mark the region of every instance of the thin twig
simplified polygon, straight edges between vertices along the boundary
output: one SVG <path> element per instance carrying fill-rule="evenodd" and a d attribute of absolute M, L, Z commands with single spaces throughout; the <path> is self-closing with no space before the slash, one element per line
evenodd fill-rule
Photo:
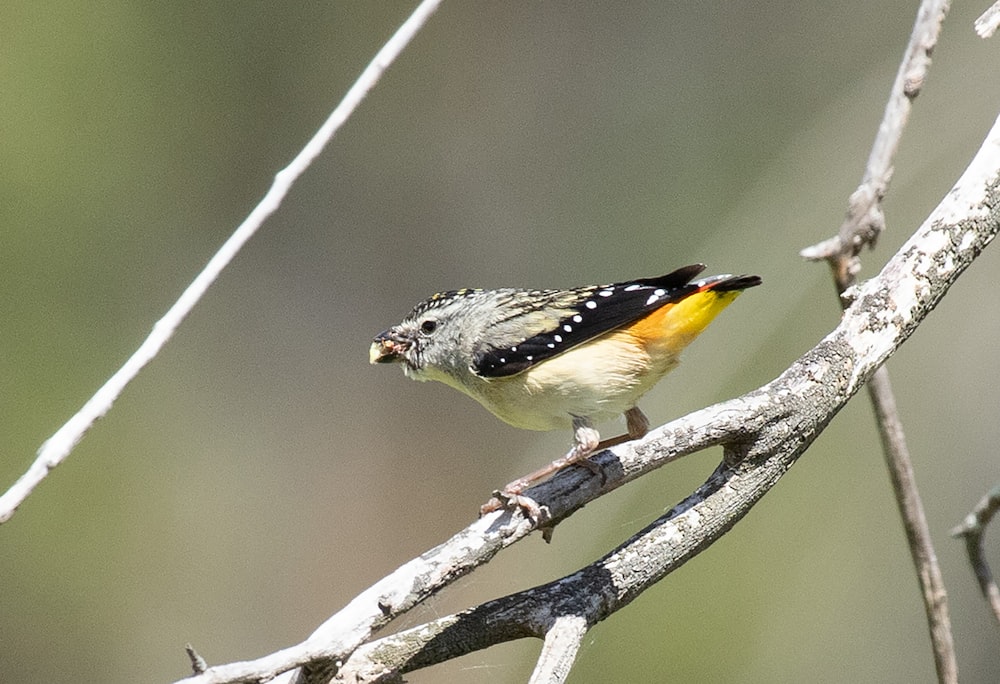
<path fill-rule="evenodd" d="M 125 363 L 84 405 L 76 414 L 43 443 L 30 467 L 0 498 L 0 523 L 6 522 L 35 488 L 53 469 L 64 461 L 95 422 L 106 414 L 126 387 L 159 352 L 212 284 L 245 244 L 280 205 L 293 184 L 310 165 L 377 82 L 387 67 L 393 62 L 438 6 L 441 0 L 424 0 L 378 52 L 325 122 L 288 166 L 276 174 L 271 187 L 259 203 L 223 245 L 154 327 L 146 339 Z"/>
<path fill-rule="evenodd" d="M 939 680 L 943 682 L 957 682 L 957 666 L 944 583 L 916 482 L 901 422 L 898 413 L 887 369 L 883 365 L 873 376 L 868 385 L 869 394 L 875 410 L 887 467 L 903 521 L 908 543 L 921 587 Z"/>
<path fill-rule="evenodd" d="M 838 293 L 842 295 L 855 283 L 860 266 L 859 254 L 865 246 L 872 246 L 886 225 L 882 205 L 893 171 L 893 161 L 911 111 L 913 99 L 918 95 L 926 78 L 931 55 L 950 4 L 947 0 L 923 0 L 913 30 L 895 79 L 886 108 L 867 163 L 861 184 L 850 197 L 848 211 L 836 237 L 802 251 L 803 256 L 811 260 L 825 259 L 830 265 Z M 869 384 L 869 393 L 876 416 L 887 466 L 922 593 L 938 678 L 940 682 L 957 682 L 957 659 L 955 654 L 946 591 L 922 505 L 887 369 L 883 366 L 873 376 Z"/>
<path fill-rule="evenodd" d="M 868 159 L 861 184 L 850 196 L 848 210 L 837 236 L 802 250 L 801 255 L 810 260 L 827 260 L 833 268 L 839 293 L 847 289 L 858 271 L 857 256 L 865 246 L 873 246 L 886 224 L 881 203 L 888 188 L 893 172 L 893 161 L 912 107 L 912 101 L 919 93 L 925 81 L 931 55 L 950 4 L 949 0 L 924 0 L 920 6 L 915 24 L 894 81 L 878 132 Z"/>
<path fill-rule="evenodd" d="M 993 517 L 1000 509 L 1000 484 L 987 493 L 966 517 L 961 524 L 951 531 L 952 536 L 964 538 L 970 561 L 984 596 L 987 600 L 997 621 L 1000 622 L 1000 591 L 985 557 L 983 545 L 983 536 L 987 526 Z"/>
<path fill-rule="evenodd" d="M 208 666 L 206 661 L 197 652 L 191 643 L 185 645 L 185 650 L 191 662 L 192 670 L 195 674 L 201 674 L 206 670 Z"/>

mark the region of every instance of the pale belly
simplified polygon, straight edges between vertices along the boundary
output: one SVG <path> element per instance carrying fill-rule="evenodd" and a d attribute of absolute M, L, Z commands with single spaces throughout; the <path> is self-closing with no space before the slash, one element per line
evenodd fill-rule
<path fill-rule="evenodd" d="M 587 344 L 548 360 L 516 376 L 492 379 L 478 378 L 472 387 L 460 388 L 505 422 L 523 429 L 549 430 L 572 427 L 573 416 L 584 417 L 596 423 L 619 416 L 630 408 L 670 370 L 677 365 L 677 355 L 660 355 L 656 362 L 625 335 L 604 337 L 599 344 Z"/>

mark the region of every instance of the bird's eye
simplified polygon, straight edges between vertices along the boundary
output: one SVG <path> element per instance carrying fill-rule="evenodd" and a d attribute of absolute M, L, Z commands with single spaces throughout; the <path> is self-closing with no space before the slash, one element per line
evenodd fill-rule
<path fill-rule="evenodd" d="M 425 334 L 432 334 L 436 330 L 437 326 L 437 321 L 433 319 L 427 319 L 422 322 L 420 327 L 421 331 Z"/>

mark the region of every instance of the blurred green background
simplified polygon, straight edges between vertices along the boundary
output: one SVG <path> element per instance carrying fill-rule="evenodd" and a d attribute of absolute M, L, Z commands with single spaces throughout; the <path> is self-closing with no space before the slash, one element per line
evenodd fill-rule
<path fill-rule="evenodd" d="M 188 674 L 183 644 L 191 641 L 211 664 L 255 657 L 296 642 L 363 588 L 469 523 L 491 490 L 563 453 L 570 435 L 515 431 L 451 389 L 408 381 L 397 369 L 367 365 L 369 339 L 433 291 L 463 286 L 567 286 L 653 275 L 699 260 L 715 272 L 759 272 L 766 285 L 744 295 L 687 354 L 684 364 L 642 402 L 654 425 L 769 381 L 837 324 L 838 310 L 827 269 L 799 259 L 798 250 L 834 233 L 859 180 L 917 5 L 877 0 L 865 3 L 446 3 L 145 373 L 0 532 L 0 659 L 8 682 L 168 682 Z M 307 140 L 413 3 L 109 2 L 5 2 L 0 9 L 1 278 L 0 487 L 25 471 L 35 451 L 120 365 Z M 730 535 L 589 634 L 570 682 L 933 682 L 934 675 L 921 605 L 866 398 L 859 395 L 769 496 Z M 963 682 L 1000 681 L 998 637 L 958 543 L 946 534 L 1000 476 L 996 386 L 1000 376 L 997 253 L 986 252 L 889 365 L 948 589 Z M 978 40 L 970 24 L 987 3 L 955 3 L 898 158 L 887 208 L 890 229 L 865 261 L 864 277 L 876 272 L 954 183 L 1000 109 L 1000 42 Z M 596 502 L 560 526 L 550 546 L 534 535 L 400 621 L 407 626 L 565 574 L 597 558 L 681 498 L 714 469 L 718 452 L 695 455 Z M 407 676 L 411 682 L 525 682 L 540 644 L 525 640 Z M 1000 567 L 1000 532 L 987 538 L 994 567 Z"/>

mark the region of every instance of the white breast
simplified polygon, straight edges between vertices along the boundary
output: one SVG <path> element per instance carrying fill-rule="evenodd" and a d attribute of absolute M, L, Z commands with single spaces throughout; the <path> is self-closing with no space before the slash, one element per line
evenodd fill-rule
<path fill-rule="evenodd" d="M 662 357 L 653 362 L 643 347 L 626 333 L 614 332 L 589 342 L 543 362 L 515 376 L 491 379 L 475 378 L 473 386 L 460 388 L 478 401 L 502 420 L 522 429 L 545 430 L 571 427 L 573 416 L 585 417 L 597 422 L 618 416 L 631 407 L 667 372 L 677 364 L 677 356 Z"/>

